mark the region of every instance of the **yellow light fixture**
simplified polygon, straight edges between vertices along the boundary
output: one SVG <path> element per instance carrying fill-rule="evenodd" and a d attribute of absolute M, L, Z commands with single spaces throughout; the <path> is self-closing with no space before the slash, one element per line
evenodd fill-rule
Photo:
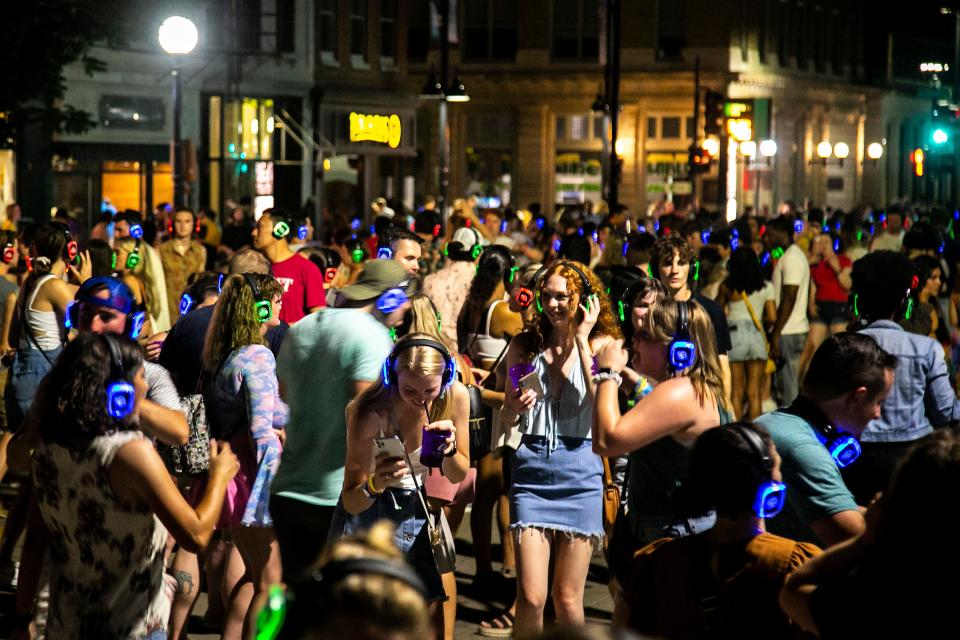
<path fill-rule="evenodd" d="M 755 155 L 757 151 L 757 145 L 755 141 L 751 140 L 745 140 L 740 143 L 739 147 L 741 154 L 747 157 L 751 157 Z"/>
<path fill-rule="evenodd" d="M 712 157 L 718 157 L 720 148 L 720 143 L 718 138 L 714 137 L 709 137 L 704 140 L 702 144 L 702 148 Z"/>
<path fill-rule="evenodd" d="M 883 154 L 883 147 L 879 142 L 874 142 L 869 144 L 866 151 L 867 157 L 871 160 L 877 160 L 881 158 Z"/>
<path fill-rule="evenodd" d="M 826 141 L 821 141 L 817 146 L 816 150 L 818 157 L 825 160 L 825 159 L 829 158 L 833 151 L 833 148 L 830 142 Z"/>
<path fill-rule="evenodd" d="M 849 147 L 846 143 L 842 142 L 838 142 L 833 148 L 833 153 L 835 157 L 842 160 L 847 158 L 849 155 Z"/>

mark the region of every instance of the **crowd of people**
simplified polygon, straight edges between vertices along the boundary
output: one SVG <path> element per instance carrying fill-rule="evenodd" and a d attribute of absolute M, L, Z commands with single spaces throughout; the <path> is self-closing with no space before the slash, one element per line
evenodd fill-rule
<path fill-rule="evenodd" d="M 603 550 L 615 607 L 610 633 L 676 638 L 931 634 L 944 628 L 956 590 L 933 579 L 952 565 L 947 539 L 958 517 L 942 498 L 960 484 L 960 440 L 951 429 L 960 421 L 960 245 L 953 232 L 960 211 L 906 206 L 844 212 L 783 203 L 775 215 L 748 213 L 730 223 L 710 212 L 659 207 L 637 216 L 623 205 L 545 215 L 540 208 L 476 210 L 476 198 L 457 200 L 445 220 L 428 197 L 423 208 L 406 216 L 378 198 L 367 217 L 315 229 L 310 215 L 232 204 L 222 227 L 213 212 L 164 205 L 149 213 L 108 211 L 88 233 L 65 215 L 1 226 L 0 297 L 3 401 L 0 470 L 20 485 L 0 538 L 0 583 L 16 589 L 15 632 L 18 637 L 184 639 L 200 591 L 208 593 L 204 625 L 224 638 L 453 638 L 457 613 L 454 539 L 468 508 L 477 569 L 471 587 L 478 598 L 507 591 L 516 598 L 475 630 L 484 637 L 537 638 L 554 622 L 571 631 L 585 624 L 584 593 L 594 551 Z"/>

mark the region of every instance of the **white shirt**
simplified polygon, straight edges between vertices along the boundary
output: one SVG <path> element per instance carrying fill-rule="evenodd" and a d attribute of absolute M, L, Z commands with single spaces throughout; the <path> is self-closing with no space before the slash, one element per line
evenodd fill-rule
<path fill-rule="evenodd" d="M 773 272 L 773 284 L 776 303 L 779 309 L 782 297 L 782 289 L 784 285 L 798 287 L 796 302 L 789 318 L 782 330 L 782 335 L 792 335 L 808 333 L 809 325 L 807 316 L 810 276 L 810 268 L 804 252 L 796 244 L 792 244 L 777 263 Z"/>
<path fill-rule="evenodd" d="M 768 280 L 762 288 L 748 295 L 748 298 L 758 320 L 763 324 L 763 311 L 766 301 L 775 299 L 773 286 Z M 753 321 L 742 298 L 739 294 L 728 300 L 727 315 L 728 322 L 747 321 Z"/>

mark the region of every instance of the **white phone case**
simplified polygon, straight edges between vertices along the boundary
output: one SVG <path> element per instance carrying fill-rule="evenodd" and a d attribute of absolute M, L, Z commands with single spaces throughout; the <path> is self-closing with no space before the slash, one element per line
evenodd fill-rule
<path fill-rule="evenodd" d="M 404 458 L 405 454 L 402 443 L 397 436 L 382 438 L 375 438 L 374 440 L 377 451 L 377 455 L 385 455 L 392 458 Z"/>

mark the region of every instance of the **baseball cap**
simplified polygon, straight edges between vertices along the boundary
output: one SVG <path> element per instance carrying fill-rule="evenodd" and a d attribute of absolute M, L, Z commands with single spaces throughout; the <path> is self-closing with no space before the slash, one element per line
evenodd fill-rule
<path fill-rule="evenodd" d="M 452 242 L 457 242 L 459 243 L 468 250 L 476 244 L 484 244 L 482 235 L 477 231 L 470 227 L 462 227 L 455 232 L 452 238 Z"/>
<path fill-rule="evenodd" d="M 97 306 L 109 308 L 124 314 L 129 314 L 135 307 L 135 299 L 131 290 L 124 282 L 112 277 L 90 277 L 80 286 L 75 295 L 75 301 L 79 303 L 92 303 Z M 102 298 L 95 294 L 103 290 L 108 290 L 109 298 Z"/>
<path fill-rule="evenodd" d="M 392 260 L 378 259 L 366 262 L 357 282 L 342 289 L 338 292 L 349 300 L 368 300 L 379 296 L 389 289 L 403 286 L 409 275 L 404 267 L 399 262 Z"/>

